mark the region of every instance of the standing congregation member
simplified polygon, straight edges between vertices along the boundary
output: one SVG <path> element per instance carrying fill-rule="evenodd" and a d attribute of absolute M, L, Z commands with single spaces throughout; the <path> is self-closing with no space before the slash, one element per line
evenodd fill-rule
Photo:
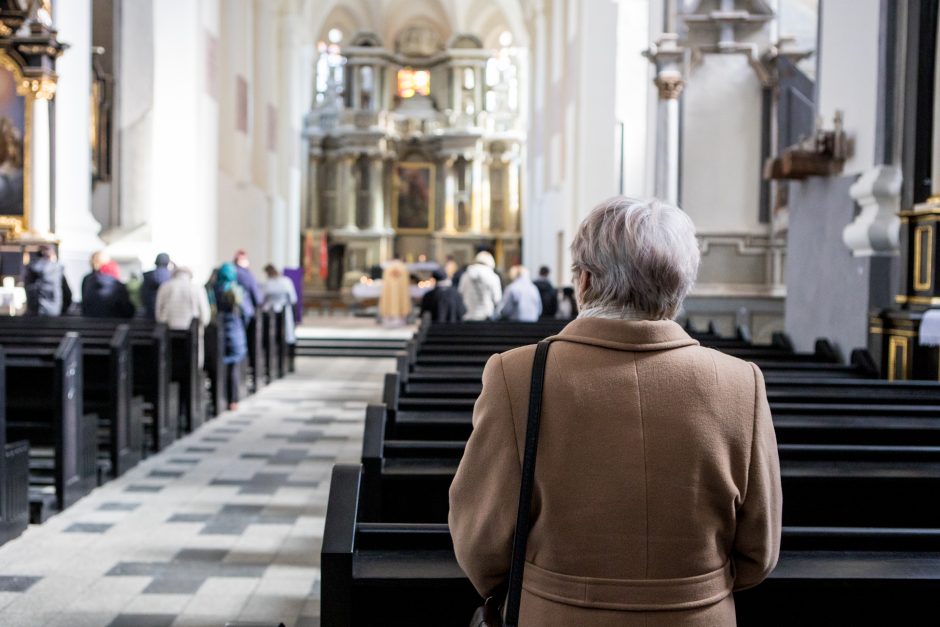
<path fill-rule="evenodd" d="M 776 442 L 762 374 L 755 365 L 701 346 L 673 321 L 698 272 L 699 254 L 693 224 L 684 212 L 664 202 L 615 197 L 596 207 L 581 224 L 571 247 L 580 317 L 549 339 L 519 625 L 547 627 L 576 625 L 673 627 L 735 625 L 734 592 L 759 584 L 775 567 L 780 547 L 782 497 Z M 473 430 L 451 487 L 449 522 L 457 559 L 477 590 L 486 597 L 504 583 L 508 573 L 518 501 L 534 345 L 491 356 L 483 373 L 483 389 L 473 411 Z"/>
<path fill-rule="evenodd" d="M 172 278 L 161 284 L 157 292 L 155 302 L 155 321 L 167 324 L 170 329 L 179 330 L 188 330 L 193 319 L 198 319 L 201 325 L 198 340 L 198 360 L 200 367 L 203 363 L 204 348 L 203 343 L 204 328 L 210 323 L 211 311 L 207 293 L 204 288 L 193 283 L 191 270 L 184 267 L 177 267 L 173 272 Z"/>
<path fill-rule="evenodd" d="M 410 277 L 406 265 L 396 256 L 386 264 L 383 270 L 381 291 L 378 305 L 379 315 L 383 324 L 387 326 L 400 326 L 405 324 L 408 315 L 412 312 L 413 306 L 410 293 Z"/>
<path fill-rule="evenodd" d="M 157 292 L 155 302 L 155 321 L 167 324 L 170 329 L 181 330 L 188 329 L 193 319 L 198 319 L 203 326 L 209 325 L 211 313 L 208 297 L 205 289 L 193 283 L 191 269 L 184 267 L 177 267 L 173 272 L 172 278 L 161 284 Z"/>
<path fill-rule="evenodd" d="M 433 322 L 455 323 L 460 322 L 466 312 L 466 308 L 460 295 L 445 272 L 441 270 L 435 270 L 431 273 L 435 283 L 433 288 L 423 295 L 420 307 L 421 314 L 429 313 Z"/>
<path fill-rule="evenodd" d="M 255 277 L 250 269 L 250 262 L 246 252 L 243 250 L 238 250 L 234 257 L 234 263 L 236 267 L 237 275 L 237 282 L 241 286 L 244 293 L 244 298 L 241 304 L 242 314 L 246 321 L 252 321 L 256 310 L 261 306 L 263 299 L 263 295 Z"/>
<path fill-rule="evenodd" d="M 140 290 L 140 297 L 145 319 L 155 320 L 156 299 L 158 291 L 162 284 L 170 280 L 173 275 L 170 265 L 170 258 L 168 254 L 164 253 L 159 253 L 155 260 L 155 269 L 144 273 Z"/>
<path fill-rule="evenodd" d="M 35 258 L 31 259 L 30 264 L 26 267 L 24 280 L 28 315 L 51 316 L 58 316 L 66 312 L 71 304 L 71 292 L 64 276 L 63 266 L 58 262 L 55 249 L 52 245 L 42 244 Z"/>
<path fill-rule="evenodd" d="M 477 254 L 473 263 L 468 266 L 459 279 L 458 290 L 468 311 L 464 316 L 464 321 L 477 321 L 488 320 L 492 318 L 502 298 L 502 289 L 501 282 L 495 271 L 495 261 L 491 253 L 482 251 Z"/>
<path fill-rule="evenodd" d="M 120 280 L 120 272 L 116 263 L 110 259 L 106 253 L 99 251 L 92 255 L 91 262 L 92 272 L 84 277 L 82 287 L 81 315 L 87 317 L 110 318 L 132 318 L 135 313 L 135 308 L 130 299 L 127 288 Z"/>
<path fill-rule="evenodd" d="M 507 287 L 497 308 L 496 318 L 500 319 L 521 322 L 534 322 L 538 320 L 542 312 L 542 300 L 539 290 L 529 277 L 527 269 L 520 265 L 511 267 L 509 275 L 511 283 Z"/>
<path fill-rule="evenodd" d="M 297 302 L 297 293 L 293 282 L 287 277 L 282 275 L 273 264 L 267 264 L 264 269 L 267 279 L 262 289 L 263 295 L 263 306 L 266 310 L 270 310 L 278 313 L 285 311 L 285 342 L 292 347 L 296 342 L 294 312 L 294 307 Z"/>
<path fill-rule="evenodd" d="M 234 263 L 226 262 L 219 268 L 214 287 L 214 292 L 218 323 L 222 326 L 224 338 L 224 355 L 223 360 L 226 367 L 226 386 L 229 410 L 233 411 L 238 409 L 240 380 L 240 365 L 247 355 L 248 349 L 245 320 L 241 308 L 243 303 L 248 299 L 238 281 L 238 272 Z"/>
<path fill-rule="evenodd" d="M 539 277 L 533 281 L 539 292 L 542 303 L 542 312 L 541 316 L 547 318 L 554 318 L 558 310 L 558 293 L 554 286 L 549 279 L 550 269 L 546 266 L 541 266 L 539 273 Z"/>

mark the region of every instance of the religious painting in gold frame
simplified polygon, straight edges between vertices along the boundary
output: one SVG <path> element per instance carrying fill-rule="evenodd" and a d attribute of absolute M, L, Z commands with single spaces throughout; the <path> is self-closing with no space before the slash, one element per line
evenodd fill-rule
<path fill-rule="evenodd" d="M 16 235 L 29 228 L 29 140 L 31 129 L 32 92 L 29 87 L 29 81 L 25 80 L 19 65 L 0 49 L 0 231 L 11 231 Z"/>
<path fill-rule="evenodd" d="M 397 164 L 394 173 L 394 222 L 399 233 L 430 233 L 433 229 L 433 217 L 435 205 L 435 167 L 433 163 L 419 162 L 404 162 Z"/>

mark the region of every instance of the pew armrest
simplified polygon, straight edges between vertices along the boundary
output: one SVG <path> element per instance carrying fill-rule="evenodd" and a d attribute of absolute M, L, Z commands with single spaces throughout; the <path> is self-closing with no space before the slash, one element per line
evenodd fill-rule
<path fill-rule="evenodd" d="M 386 373 L 384 382 L 383 397 L 383 402 L 388 408 L 395 409 L 398 407 L 400 388 L 400 380 L 397 372 Z"/>
<path fill-rule="evenodd" d="M 351 626 L 352 620 L 353 556 L 355 545 L 359 490 L 361 473 L 360 466 L 339 464 L 333 467 L 321 552 L 322 594 L 321 620 L 324 626 Z"/>

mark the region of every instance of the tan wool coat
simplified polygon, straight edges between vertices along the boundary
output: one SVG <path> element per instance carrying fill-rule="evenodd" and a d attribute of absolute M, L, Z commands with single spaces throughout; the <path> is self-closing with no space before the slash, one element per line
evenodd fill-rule
<path fill-rule="evenodd" d="M 575 320 L 553 339 L 548 356 L 520 625 L 544 627 L 565 625 L 674 627 L 736 625 L 732 592 L 758 584 L 775 567 L 779 552 L 782 500 L 777 447 L 762 375 L 757 366 L 698 345 L 673 321 L 625 321 L 588 318 Z M 474 408 L 472 434 L 450 490 L 450 527 L 459 564 L 484 597 L 507 578 L 518 499 L 534 346 L 528 346 L 491 357 L 483 373 L 483 391 Z"/>

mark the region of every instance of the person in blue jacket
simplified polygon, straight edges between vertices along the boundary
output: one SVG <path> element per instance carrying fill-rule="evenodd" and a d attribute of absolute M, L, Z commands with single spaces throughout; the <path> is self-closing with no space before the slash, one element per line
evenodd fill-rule
<path fill-rule="evenodd" d="M 217 313 L 217 323 L 222 326 L 224 338 L 224 362 L 226 366 L 226 384 L 228 400 L 228 409 L 233 411 L 238 409 L 240 380 L 240 364 L 245 358 L 248 351 L 245 321 L 241 305 L 248 299 L 238 281 L 238 274 L 235 264 L 226 261 L 219 269 L 214 287 L 215 302 Z"/>

